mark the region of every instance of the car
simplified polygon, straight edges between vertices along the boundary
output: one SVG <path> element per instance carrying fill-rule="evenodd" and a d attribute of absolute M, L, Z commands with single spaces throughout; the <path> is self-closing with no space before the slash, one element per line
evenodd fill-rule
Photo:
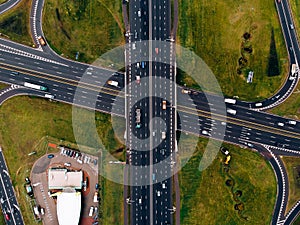
<path fill-rule="evenodd" d="M 283 127 L 284 125 L 284 123 L 280 122 L 278 122 L 277 125 Z"/>
<path fill-rule="evenodd" d="M 190 94 L 191 92 L 191 91 L 186 89 L 182 89 L 181 92 L 184 94 Z"/>
<path fill-rule="evenodd" d="M 96 159 L 94 159 L 93 162 L 96 167 L 98 160 Z"/>
<path fill-rule="evenodd" d="M 253 146 L 254 148 L 253 144 L 249 143 L 247 143 L 247 146 L 252 148 Z"/>
<path fill-rule="evenodd" d="M 138 13 L 138 17 L 141 17 L 141 10 L 138 10 L 137 15 Z"/>
<path fill-rule="evenodd" d="M 203 130 L 202 129 L 202 134 L 210 136 L 210 133 L 207 132 L 209 131 Z"/>
<path fill-rule="evenodd" d="M 30 184 L 31 182 L 28 176 L 27 178 L 26 176 L 25 180 L 26 184 Z"/>
<path fill-rule="evenodd" d="M 26 193 L 31 197 L 33 197 L 33 189 L 31 185 L 30 184 L 26 184 L 25 187 Z"/>
<path fill-rule="evenodd" d="M 220 150 L 223 154 L 228 155 L 229 153 L 228 149 L 225 147 L 221 147 Z"/>
<path fill-rule="evenodd" d="M 288 146 L 288 144 L 285 144 L 277 142 L 276 145 L 278 147 L 283 148 Z"/>
<path fill-rule="evenodd" d="M 140 84 L 140 76 L 138 75 L 136 75 L 136 83 L 139 84 Z"/>
<path fill-rule="evenodd" d="M 167 103 L 164 99 L 162 102 L 162 109 L 165 110 L 166 110 L 167 104 Z"/>
<path fill-rule="evenodd" d="M 98 190 L 99 188 L 99 184 L 97 182 L 95 185 L 95 189 Z"/>
<path fill-rule="evenodd" d="M 46 43 L 43 37 L 42 36 L 38 36 L 38 39 L 41 45 L 45 46 L 46 44 Z"/>
<path fill-rule="evenodd" d="M 15 75 L 18 75 L 20 73 L 16 71 L 12 71 L 11 73 Z"/>
<path fill-rule="evenodd" d="M 166 132 L 163 131 L 162 134 L 162 139 L 165 139 L 166 137 Z"/>
<path fill-rule="evenodd" d="M 96 190 L 94 194 L 93 201 L 94 203 L 98 202 L 98 192 Z"/>
<path fill-rule="evenodd" d="M 159 50 L 159 48 L 155 48 L 155 52 L 158 56 Z"/>
<path fill-rule="evenodd" d="M 5 218 L 8 222 L 10 220 L 10 216 L 9 215 L 5 210 L 4 215 Z"/>
<path fill-rule="evenodd" d="M 157 196 L 160 197 L 161 196 L 161 192 L 159 191 L 157 191 Z"/>
<path fill-rule="evenodd" d="M 293 24 L 290 24 L 290 28 L 293 29 L 294 29 L 294 28 Z"/>
<path fill-rule="evenodd" d="M 50 159 L 51 159 L 55 156 L 53 154 L 49 154 L 47 157 Z"/>
<path fill-rule="evenodd" d="M 296 125 L 297 122 L 292 120 L 290 120 L 289 119 L 288 124 L 295 125 Z"/>
<path fill-rule="evenodd" d="M 92 217 L 94 212 L 94 208 L 95 207 L 91 206 L 89 212 L 88 216 L 89 215 L 91 217 Z"/>
<path fill-rule="evenodd" d="M 166 189 L 166 187 L 165 183 L 162 183 L 162 188 L 165 189 Z"/>
<path fill-rule="evenodd" d="M 95 206 L 94 209 L 94 213 L 97 214 L 98 214 L 98 207 Z"/>
<path fill-rule="evenodd" d="M 71 163 L 67 163 L 69 162 L 65 163 L 64 162 L 64 166 L 70 167 L 71 165 Z"/>

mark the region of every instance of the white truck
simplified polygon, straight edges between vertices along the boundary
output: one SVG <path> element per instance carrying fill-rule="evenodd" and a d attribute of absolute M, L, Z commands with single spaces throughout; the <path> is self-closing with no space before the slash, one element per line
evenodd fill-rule
<path fill-rule="evenodd" d="M 117 81 L 109 80 L 108 79 L 107 84 L 108 84 L 112 86 L 118 87 L 118 82 Z"/>
<path fill-rule="evenodd" d="M 44 86 L 34 84 L 26 82 L 24 82 L 24 86 L 27 87 L 39 90 L 46 91 L 48 90 L 48 88 Z"/>

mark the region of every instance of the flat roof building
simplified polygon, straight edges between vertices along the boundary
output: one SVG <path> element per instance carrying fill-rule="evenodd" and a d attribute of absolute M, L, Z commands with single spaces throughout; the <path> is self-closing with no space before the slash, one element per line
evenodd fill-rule
<path fill-rule="evenodd" d="M 82 186 L 83 175 L 82 171 L 68 171 L 67 169 L 57 168 L 50 168 L 48 171 L 48 187 L 50 190 L 53 189 L 60 190 L 58 189 L 63 189 L 69 187 L 79 190 L 83 187 Z"/>
<path fill-rule="evenodd" d="M 79 225 L 81 206 L 81 192 L 76 192 L 75 188 L 66 188 L 61 192 L 57 194 L 57 216 L 59 225 Z"/>

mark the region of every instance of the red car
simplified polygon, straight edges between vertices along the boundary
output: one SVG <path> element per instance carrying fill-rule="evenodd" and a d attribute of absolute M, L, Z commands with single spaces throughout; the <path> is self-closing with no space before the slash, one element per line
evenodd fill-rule
<path fill-rule="evenodd" d="M 5 219 L 8 221 L 10 220 L 10 217 L 8 213 L 6 212 L 4 212 Z"/>

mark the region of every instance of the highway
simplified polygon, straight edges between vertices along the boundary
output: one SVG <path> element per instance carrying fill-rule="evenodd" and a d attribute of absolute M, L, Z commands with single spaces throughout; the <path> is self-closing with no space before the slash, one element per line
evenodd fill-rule
<path fill-rule="evenodd" d="M 24 224 L 23 220 L 18 203 L 16 199 L 15 193 L 13 187 L 6 164 L 1 147 L 0 148 L 0 202 L 3 214 L 7 214 L 8 215 L 3 217 L 5 217 L 5 221 L 7 225 L 22 225 Z"/>
<path fill-rule="evenodd" d="M 125 104 L 124 75 L 108 69 L 99 68 L 92 66 L 88 69 L 89 65 L 70 61 L 62 58 L 42 48 L 43 51 L 34 49 L 5 40 L 0 39 L 0 64 L 1 82 L 22 86 L 25 81 L 47 86 L 51 94 L 55 95 L 56 100 L 108 113 L 124 117 L 126 109 Z M 183 94 L 180 87 L 173 88 L 177 90 L 176 97 L 178 101 L 171 103 L 177 106 L 177 111 L 180 115 L 178 127 L 181 131 L 222 140 L 222 136 L 218 132 L 218 127 L 226 125 L 225 141 L 236 144 L 255 148 L 256 144 L 263 144 L 277 147 L 277 154 L 297 154 L 300 147 L 299 137 L 300 125 L 299 120 L 295 126 L 290 124 L 288 119 L 262 112 L 254 111 L 255 103 L 239 102 L 235 105 L 226 104 L 227 108 L 237 110 L 237 115 L 228 114 L 226 119 L 223 115 L 216 115 L 219 119 L 212 121 L 208 112 L 214 113 L 214 109 L 217 109 L 218 105 L 208 105 L 206 98 L 201 92 L 193 90 L 191 94 Z M 153 1 L 150 8 L 153 18 L 146 12 L 149 6 L 148 1 L 130 1 L 130 20 L 138 19 L 134 22 L 130 21 L 130 32 L 134 41 L 148 39 L 147 30 L 150 26 L 150 21 L 154 21 L 154 27 L 159 26 L 164 27 L 163 19 L 154 19 L 155 14 L 159 18 L 160 4 L 168 4 L 164 2 Z M 287 1 L 282 0 L 276 4 L 291 63 L 298 63 L 300 53 L 295 31 L 291 28 L 292 20 Z M 255 110 L 261 110 L 276 106 L 287 98 L 298 82 L 298 72 L 296 79 L 292 80 L 287 79 L 285 83 L 278 93 L 263 102 L 262 107 Z M 139 102 L 139 107 L 152 113 L 153 116 L 157 115 L 161 116 L 165 113 L 171 113 L 170 107 L 162 114 L 161 105 L 161 98 L 144 100 Z M 138 224 L 150 217 L 147 210 L 142 210 L 151 205 L 150 201 L 135 209 L 138 214 Z M 164 159 L 144 152 L 142 163 L 149 164 L 155 159 L 160 160 Z M 139 200 L 138 195 L 150 196 L 150 188 L 146 187 L 135 190 L 135 198 Z M 140 137 L 152 137 L 155 124 L 151 126 L 152 132 L 142 127 Z M 145 89 L 155 93 L 155 89 L 150 89 L 142 78 L 147 79 L 148 73 L 141 73 L 141 83 Z M 112 87 L 105 84 L 109 78 L 119 82 L 119 87 Z M 135 159 L 134 163 L 141 163 L 140 155 L 132 153 L 130 159 Z M 138 17 L 135 7 L 143 7 L 143 17 Z M 155 64 L 146 64 L 145 71 L 155 70 Z M 212 95 L 216 102 L 224 102 L 223 97 Z M 156 102 L 157 108 L 150 109 L 146 107 L 150 105 L 150 101 Z M 162 187 L 154 185 L 152 189 L 152 194 Z M 2 96 L 3 102 L 10 93 L 17 90 L 12 90 Z M 143 118 L 145 124 L 149 123 L 151 116 Z M 76 98 L 74 98 L 77 85 L 80 85 L 80 93 L 76 93 Z M 156 221 L 157 215 L 151 213 L 152 221 Z M 149 172 L 145 174 L 147 181 L 151 180 Z M 139 95 L 143 98 L 143 92 L 136 90 Z M 42 8 L 42 4 L 37 7 L 38 12 Z M 131 79 L 135 78 L 136 73 L 132 73 Z M 153 48 L 150 54 L 157 54 Z M 156 206 L 156 202 L 151 207 L 153 211 Z M 151 30 L 152 35 L 156 35 L 155 30 Z M 39 92 L 38 96 L 43 96 L 44 92 Z M 11 73 L 18 70 L 18 75 Z M 298 214 L 295 209 L 292 214 Z M 152 196 L 155 201 L 159 198 Z M 134 66 L 136 72 L 140 71 Z M 283 123 L 284 127 L 277 124 Z M 80 82 L 84 74 L 84 80 Z M 167 120 L 165 124 L 171 124 Z M 130 218 L 132 222 L 136 218 Z M 37 12 L 38 17 L 42 15 Z M 150 147 L 145 145 L 139 147 Z M 162 193 L 167 195 L 168 191 Z M 120 94 L 120 98 L 115 97 Z M 159 126 L 162 121 L 158 121 Z M 134 36 L 137 31 L 137 37 Z"/>
<path fill-rule="evenodd" d="M 130 224 L 171 224 L 172 219 L 170 209 L 172 206 L 172 188 L 171 167 L 167 163 L 172 156 L 174 150 L 175 140 L 175 111 L 173 107 L 168 107 L 175 105 L 174 93 L 175 87 L 174 83 L 170 82 L 175 80 L 172 72 L 171 61 L 174 60 L 169 45 L 161 45 L 154 40 L 164 40 L 170 37 L 170 21 L 171 13 L 169 1 L 130 1 L 129 6 L 130 30 L 127 31 L 129 46 L 129 50 L 126 54 L 128 62 L 126 86 L 126 97 L 127 141 L 130 170 L 131 187 L 130 196 L 131 203 L 130 208 Z M 166 101 L 167 108 L 163 109 L 163 101 Z M 166 137 L 162 138 L 162 132 L 166 133 Z M 140 122 L 137 122 L 136 117 L 140 117 Z M 141 58 L 146 58 L 146 60 L 141 60 Z M 160 164 L 165 161 L 163 165 Z"/>

